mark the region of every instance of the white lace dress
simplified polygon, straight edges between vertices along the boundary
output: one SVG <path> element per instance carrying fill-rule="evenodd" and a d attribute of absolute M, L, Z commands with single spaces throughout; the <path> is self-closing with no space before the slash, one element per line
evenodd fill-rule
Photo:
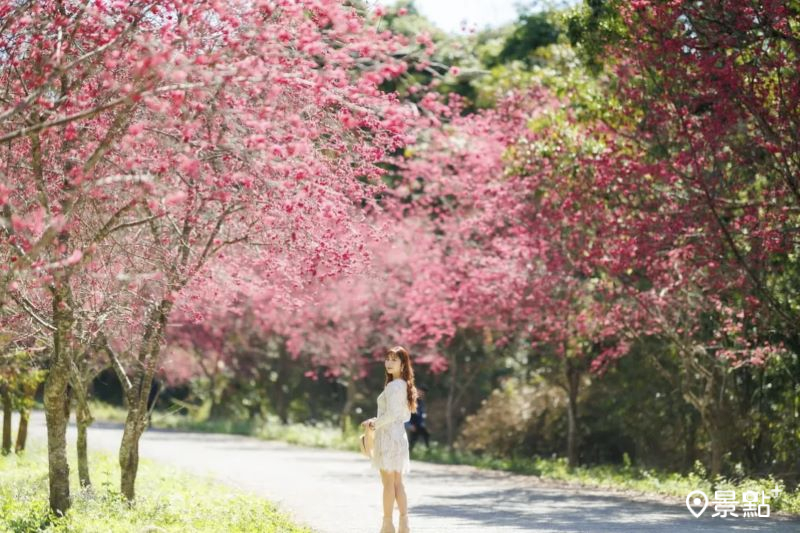
<path fill-rule="evenodd" d="M 384 390 L 377 398 L 378 409 L 375 424 L 375 436 L 371 463 L 374 470 L 398 471 L 404 474 L 410 472 L 409 446 L 404 423 L 410 420 L 411 413 L 408 407 L 406 381 L 401 379 L 394 379 L 386 385 Z"/>

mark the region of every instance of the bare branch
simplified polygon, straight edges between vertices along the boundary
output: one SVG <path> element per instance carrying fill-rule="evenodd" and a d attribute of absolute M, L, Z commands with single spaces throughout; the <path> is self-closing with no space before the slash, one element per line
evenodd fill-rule
<path fill-rule="evenodd" d="M 13 292 L 9 292 L 12 299 L 30 316 L 37 322 L 50 331 L 56 331 L 56 328 L 51 324 L 45 320 L 36 312 L 32 303 L 23 296 L 14 294 Z"/>
<path fill-rule="evenodd" d="M 132 384 L 126 373 L 124 368 L 118 356 L 110 346 L 106 337 L 103 333 L 99 333 L 99 341 L 103 349 L 109 357 L 112 366 L 126 394 L 133 388 Z"/>

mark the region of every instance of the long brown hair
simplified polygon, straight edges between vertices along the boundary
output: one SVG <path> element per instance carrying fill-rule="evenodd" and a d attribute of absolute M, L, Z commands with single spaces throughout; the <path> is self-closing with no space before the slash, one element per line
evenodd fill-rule
<path fill-rule="evenodd" d="M 403 346 L 395 346 L 387 351 L 384 359 L 388 358 L 392 354 L 397 356 L 400 360 L 402 369 L 402 379 L 406 380 L 407 388 L 407 398 L 409 409 L 413 414 L 417 409 L 417 403 L 418 393 L 414 382 L 415 378 L 408 351 Z M 385 386 L 394 379 L 392 375 L 386 371 L 384 366 L 385 376 Z"/>

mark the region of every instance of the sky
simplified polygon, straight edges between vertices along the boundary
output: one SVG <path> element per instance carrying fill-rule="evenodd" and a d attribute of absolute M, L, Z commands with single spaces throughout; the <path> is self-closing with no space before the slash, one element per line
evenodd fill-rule
<path fill-rule="evenodd" d="M 516 4 L 520 3 L 520 0 L 415 0 L 418 11 L 440 28 L 450 33 L 466 33 L 462 30 L 463 22 L 467 22 L 466 29 L 483 30 L 486 26 L 495 27 L 500 26 L 516 19 L 517 13 Z M 371 4 L 393 5 L 396 0 L 366 0 Z"/>

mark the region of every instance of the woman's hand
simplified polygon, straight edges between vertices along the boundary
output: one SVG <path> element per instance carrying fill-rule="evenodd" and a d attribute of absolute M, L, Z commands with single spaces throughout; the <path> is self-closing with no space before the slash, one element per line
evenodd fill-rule
<path fill-rule="evenodd" d="M 369 427 L 370 429 L 374 429 L 374 426 L 375 418 L 370 418 L 372 419 L 365 420 L 365 421 L 361 423 L 361 426 Z"/>

